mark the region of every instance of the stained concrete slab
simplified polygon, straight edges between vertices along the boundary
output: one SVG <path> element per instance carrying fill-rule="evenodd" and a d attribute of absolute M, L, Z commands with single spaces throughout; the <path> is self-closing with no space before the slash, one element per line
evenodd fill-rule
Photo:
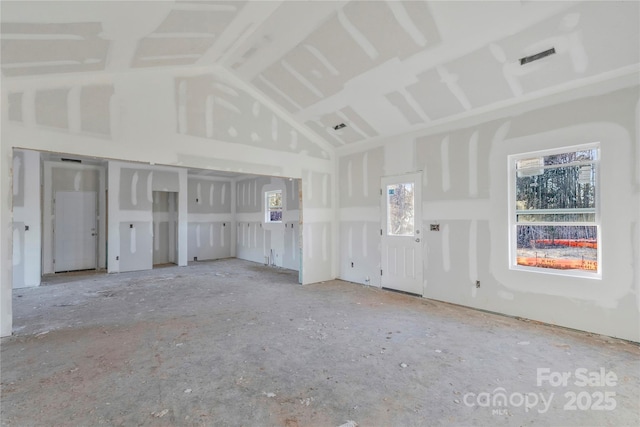
<path fill-rule="evenodd" d="M 2 425 L 15 425 L 338 426 L 352 420 L 361 426 L 483 425 L 637 425 L 640 420 L 640 350 L 637 344 L 595 335 L 562 329 L 339 281 L 297 286 L 297 272 L 231 259 L 131 273 L 56 276 L 41 287 L 13 291 L 15 336 L 2 339 Z M 569 373 L 566 385 L 553 383 L 564 372 Z M 582 385 L 584 376 L 595 386 Z"/>

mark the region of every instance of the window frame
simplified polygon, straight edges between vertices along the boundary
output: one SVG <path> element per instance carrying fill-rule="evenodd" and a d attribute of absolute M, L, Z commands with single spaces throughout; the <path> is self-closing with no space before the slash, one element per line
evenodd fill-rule
<path fill-rule="evenodd" d="M 279 224 L 283 222 L 284 204 L 284 198 L 283 200 L 284 192 L 280 189 L 276 189 L 272 190 L 268 190 L 264 191 L 264 205 L 265 209 L 264 220 L 265 224 Z M 274 209 L 270 207 L 269 200 L 271 194 L 280 194 L 281 201 L 281 205 L 279 209 L 280 213 L 281 213 L 280 218 L 282 218 L 278 221 L 271 220 L 271 212 L 278 211 L 278 209 Z"/>
<path fill-rule="evenodd" d="M 509 269 L 512 270 L 573 277 L 595 279 L 602 279 L 602 240 L 601 209 L 601 149 L 599 141 L 585 144 L 566 146 L 550 149 L 516 153 L 508 156 L 508 186 L 509 256 Z M 518 222 L 516 200 L 517 202 L 517 161 L 580 151 L 593 150 L 597 152 L 595 160 L 588 162 L 594 165 L 595 203 L 594 221 L 541 221 L 537 222 L 531 221 L 524 221 Z M 597 251 L 597 270 L 593 271 L 585 270 L 564 269 L 519 265 L 517 261 L 517 248 L 518 225 L 561 226 L 574 226 L 584 225 L 596 227 Z M 547 167 L 541 166 L 545 169 L 558 168 L 558 166 Z M 574 208 L 578 213 L 582 208 Z"/>

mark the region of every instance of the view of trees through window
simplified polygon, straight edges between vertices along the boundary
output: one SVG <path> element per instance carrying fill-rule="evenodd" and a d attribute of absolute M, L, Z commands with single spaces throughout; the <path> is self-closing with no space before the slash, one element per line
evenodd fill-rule
<path fill-rule="evenodd" d="M 598 226 L 596 221 L 598 148 L 590 148 L 563 153 L 517 160 L 515 181 L 516 201 L 515 211 L 517 252 L 516 263 L 521 265 L 556 269 L 598 271 Z"/>
<path fill-rule="evenodd" d="M 414 183 L 403 183 L 401 184 L 393 184 L 387 186 L 387 234 L 395 236 L 413 236 L 414 232 Z"/>

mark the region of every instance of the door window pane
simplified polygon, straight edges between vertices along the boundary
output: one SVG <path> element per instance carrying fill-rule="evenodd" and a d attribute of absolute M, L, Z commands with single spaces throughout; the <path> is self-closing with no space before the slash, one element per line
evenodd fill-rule
<path fill-rule="evenodd" d="M 403 183 L 396 184 L 388 185 L 386 189 L 387 197 L 387 216 L 388 220 L 387 227 L 387 234 L 391 236 L 414 236 L 414 183 Z"/>

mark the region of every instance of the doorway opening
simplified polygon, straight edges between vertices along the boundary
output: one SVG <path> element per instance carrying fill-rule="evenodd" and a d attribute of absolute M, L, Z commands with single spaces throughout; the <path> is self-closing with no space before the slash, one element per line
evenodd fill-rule
<path fill-rule="evenodd" d="M 170 264 L 177 264 L 178 241 L 177 230 L 177 214 L 178 192 L 157 191 L 153 191 L 153 203 L 152 207 L 153 223 L 153 264 L 154 268 Z"/>

